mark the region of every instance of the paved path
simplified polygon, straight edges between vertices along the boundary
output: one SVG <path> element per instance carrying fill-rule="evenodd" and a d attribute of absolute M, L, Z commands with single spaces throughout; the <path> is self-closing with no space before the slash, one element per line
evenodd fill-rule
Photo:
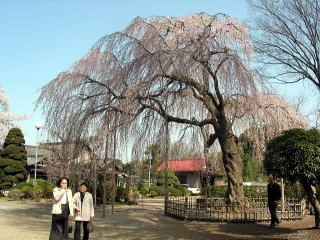
<path fill-rule="evenodd" d="M 171 240 L 203 239 L 222 240 L 261 239 L 275 240 L 286 239 L 320 239 L 318 230 L 309 230 L 313 225 L 313 220 L 312 216 L 308 216 L 304 221 L 282 223 L 279 228 L 273 229 L 267 228 L 267 223 L 263 224 L 236 224 L 189 222 L 172 219 L 163 215 L 163 199 L 152 199 L 146 201 L 142 204 L 135 206 L 115 206 L 115 210 L 112 215 L 110 206 L 107 206 L 107 211 L 106 218 L 102 218 L 102 212 L 100 208 L 96 208 L 96 230 L 90 235 L 92 240 L 121 239 L 119 240 L 162 239 Z M 0 240 L 46 240 L 50 231 L 51 217 L 50 211 L 51 207 L 51 203 L 45 202 L 38 203 L 25 201 L 20 202 L 0 200 Z"/>

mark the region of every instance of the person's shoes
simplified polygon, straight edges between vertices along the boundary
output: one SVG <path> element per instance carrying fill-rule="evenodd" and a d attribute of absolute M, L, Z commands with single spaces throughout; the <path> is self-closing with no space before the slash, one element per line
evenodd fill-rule
<path fill-rule="evenodd" d="M 271 224 L 268 228 L 275 228 L 275 224 Z"/>

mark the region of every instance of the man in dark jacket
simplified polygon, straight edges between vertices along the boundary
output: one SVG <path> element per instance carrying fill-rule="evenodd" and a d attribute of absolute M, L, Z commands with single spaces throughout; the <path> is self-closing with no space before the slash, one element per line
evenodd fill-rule
<path fill-rule="evenodd" d="M 271 217 L 271 223 L 270 227 L 274 228 L 275 224 L 279 224 L 280 222 L 277 216 L 277 207 L 281 198 L 281 189 L 279 184 L 275 182 L 274 178 L 271 175 L 269 178 L 269 183 L 267 187 L 268 193 L 268 205 Z"/>

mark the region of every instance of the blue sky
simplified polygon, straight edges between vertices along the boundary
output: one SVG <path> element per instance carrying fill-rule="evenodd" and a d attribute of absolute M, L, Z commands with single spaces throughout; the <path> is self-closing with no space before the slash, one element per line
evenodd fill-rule
<path fill-rule="evenodd" d="M 8 96 L 12 112 L 16 114 L 27 114 L 30 119 L 16 123 L 22 128 L 27 144 L 34 145 L 36 136 L 35 123 L 43 121 L 40 110 L 34 111 L 34 103 L 38 97 L 40 88 L 56 77 L 61 72 L 66 70 L 76 61 L 88 52 L 90 48 L 97 40 L 105 35 L 122 29 L 138 16 L 146 17 L 155 15 L 168 16 L 181 16 L 198 12 L 205 12 L 209 14 L 225 13 L 244 21 L 248 20 L 248 10 L 246 0 L 119 0 L 115 1 L 99 0 L 30 0 L 26 1 L 16 0 L 0 0 L 0 84 Z"/>
<path fill-rule="evenodd" d="M 155 15 L 168 16 L 181 16 L 198 12 L 205 12 L 211 14 L 223 12 L 243 20 L 247 19 L 247 6 L 245 0 L 121 0 L 114 1 L 100 0 L 85 1 L 81 0 L 30 0 L 26 1 L 16 0 L 0 0 L 0 84 L 4 89 L 8 97 L 12 112 L 16 114 L 27 114 L 30 119 L 16 123 L 21 127 L 25 136 L 26 144 L 35 145 L 36 132 L 35 123 L 43 121 L 40 110 L 34 111 L 34 103 L 38 97 L 40 88 L 57 76 L 61 72 L 67 70 L 72 64 L 88 52 L 90 48 L 99 38 L 124 28 L 137 16 L 147 17 Z"/>

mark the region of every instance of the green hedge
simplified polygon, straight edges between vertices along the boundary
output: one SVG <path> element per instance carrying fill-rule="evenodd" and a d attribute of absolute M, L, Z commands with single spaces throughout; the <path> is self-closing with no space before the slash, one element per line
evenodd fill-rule
<path fill-rule="evenodd" d="M 150 187 L 147 185 L 142 186 L 139 190 L 139 191 L 143 196 L 147 196 L 148 195 L 150 191 Z"/>
<path fill-rule="evenodd" d="M 262 197 L 267 197 L 267 185 L 254 185 L 252 186 L 244 186 L 244 193 L 245 197 L 255 197 L 253 198 Z M 305 195 L 303 190 L 300 184 L 296 183 L 297 184 L 285 184 L 285 197 L 288 198 L 295 198 L 302 199 Z M 209 189 L 209 197 L 213 197 L 224 198 L 227 190 L 227 185 L 224 185 L 220 186 L 210 186 Z M 204 187 L 203 189 L 202 187 L 202 195 L 205 195 L 207 188 L 208 187 Z"/>
<path fill-rule="evenodd" d="M 157 196 L 163 196 L 164 194 L 164 187 L 155 185 L 150 185 L 149 193 L 152 195 L 154 195 L 150 193 L 153 192 L 157 193 Z"/>
<path fill-rule="evenodd" d="M 148 185 L 143 185 L 139 190 L 140 193 L 145 196 L 149 196 L 153 197 L 160 196 L 164 196 L 165 194 L 165 190 L 163 186 L 151 185 L 150 184 L 150 188 Z M 184 196 L 185 194 L 185 188 L 181 186 L 175 187 L 170 186 L 169 188 L 168 186 L 169 195 L 177 197 L 178 196 Z"/>
<path fill-rule="evenodd" d="M 43 179 L 37 179 L 36 182 L 38 183 L 34 187 L 32 182 L 23 182 L 18 184 L 15 188 L 16 189 L 18 189 L 23 193 L 25 198 L 31 198 L 37 201 L 38 201 L 42 198 L 52 198 L 52 194 L 54 186 L 50 183 L 47 181 Z"/>
<path fill-rule="evenodd" d="M 254 185 L 252 186 L 244 186 L 244 193 L 245 197 L 252 197 L 256 198 L 261 197 L 267 197 L 267 187 L 262 185 L 254 186 Z"/>
<path fill-rule="evenodd" d="M 176 197 L 181 196 L 183 195 L 181 191 L 179 189 L 172 187 L 168 187 L 169 195 L 172 196 Z"/>

